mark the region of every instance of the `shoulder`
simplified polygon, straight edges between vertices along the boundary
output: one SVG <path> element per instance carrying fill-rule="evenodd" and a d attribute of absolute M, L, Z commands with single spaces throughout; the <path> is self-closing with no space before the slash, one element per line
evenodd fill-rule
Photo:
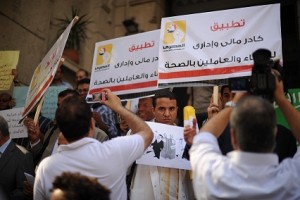
<path fill-rule="evenodd" d="M 65 86 L 71 89 L 73 89 L 73 86 L 69 83 L 65 81 L 62 81 L 62 86 Z"/>
<path fill-rule="evenodd" d="M 109 138 L 107 134 L 102 130 L 96 127 L 94 133 L 94 138 L 100 141 L 101 142 L 109 140 Z"/>

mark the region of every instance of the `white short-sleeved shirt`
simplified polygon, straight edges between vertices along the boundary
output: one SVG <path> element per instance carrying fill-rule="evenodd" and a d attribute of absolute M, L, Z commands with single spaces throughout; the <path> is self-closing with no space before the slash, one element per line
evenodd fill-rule
<path fill-rule="evenodd" d="M 286 159 L 279 164 L 278 156 L 272 153 L 250 153 L 239 151 L 235 151 L 228 153 L 226 157 L 222 155 L 218 145 L 217 139 L 211 133 L 205 132 L 195 136 L 192 147 L 190 151 L 190 159 L 193 172 L 193 183 L 194 189 L 197 199 L 235 199 L 276 200 L 300 199 L 300 152 L 299 148 L 293 159 Z"/>
<path fill-rule="evenodd" d="M 116 200 L 118 199 L 123 200 L 127 198 L 126 181 L 125 183 L 126 172 L 127 168 L 138 158 L 143 154 L 144 148 L 144 140 L 140 135 L 136 134 L 130 136 L 114 138 L 114 139 L 101 143 L 95 139 L 86 137 L 70 144 L 59 146 L 57 153 L 44 159 L 40 164 L 37 170 L 34 188 L 34 199 L 42 200 L 45 199 L 50 199 L 51 194 L 49 190 L 52 188 L 52 183 L 56 177 L 66 171 L 71 172 L 78 172 L 84 175 L 97 178 L 100 183 L 111 190 L 111 194 L 110 196 L 112 200 Z"/>

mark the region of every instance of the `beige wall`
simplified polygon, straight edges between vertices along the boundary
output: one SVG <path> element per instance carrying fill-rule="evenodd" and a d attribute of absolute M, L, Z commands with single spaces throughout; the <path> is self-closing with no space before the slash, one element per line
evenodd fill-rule
<path fill-rule="evenodd" d="M 70 15 L 72 5 L 80 9 L 82 14 L 86 12 L 93 22 L 88 28 L 88 40 L 82 45 L 81 52 L 81 60 L 79 65 L 70 64 L 70 69 L 65 77 L 69 82 L 73 81 L 74 72 L 79 66 L 90 71 L 92 63 L 95 43 L 101 41 L 124 36 L 126 31 L 122 23 L 124 20 L 133 17 L 138 24 L 141 31 L 147 31 L 154 30 L 159 28 L 161 19 L 164 15 L 164 5 L 162 0 L 41 0 L 0 0 L 0 50 L 20 50 L 20 58 L 17 68 L 19 72 L 19 79 L 24 83 L 29 84 L 34 70 L 57 39 L 57 28 L 54 24 L 56 23 L 56 18 L 60 18 L 66 15 Z M 297 9 L 300 10 L 300 0 L 297 0 Z M 298 23 L 300 23 L 300 12 L 298 12 Z M 208 0 L 207 5 L 210 5 Z"/>
<path fill-rule="evenodd" d="M 49 18 L 52 5 L 51 1 L 45 1 L 33 0 L 29 1 L 13 0 L 2 0 L 0 3 L 0 25 L 1 29 L 0 34 L 0 50 L 20 50 L 20 55 L 18 67 L 20 81 L 28 84 L 35 68 L 41 60 L 48 50 L 47 44 L 48 40 L 49 24 Z M 37 9 L 31 9 L 33 8 L 39 8 Z"/>
<path fill-rule="evenodd" d="M 123 36 L 126 32 L 121 22 L 126 19 L 126 15 L 130 17 L 135 17 L 140 26 L 140 30 L 147 31 L 153 30 L 159 28 L 160 19 L 163 14 L 163 9 L 160 1 L 144 1 L 140 4 L 131 4 L 126 7 L 126 0 L 117 0 L 113 1 L 105 0 L 44 0 L 0 0 L 0 25 L 1 29 L 0 36 L 0 50 L 20 50 L 20 59 L 17 67 L 20 81 L 26 84 L 29 84 L 33 73 L 36 67 L 40 62 L 57 39 L 57 33 L 56 18 L 60 18 L 71 15 L 71 6 L 79 8 L 82 14 L 88 14 L 93 23 L 89 24 L 87 33 L 89 38 L 82 44 L 81 53 L 80 64 L 78 65 L 71 63 L 71 70 L 67 70 L 68 74 L 63 75 L 69 82 L 73 81 L 74 72 L 79 67 L 85 68 L 89 71 L 91 69 L 95 43 L 101 41 Z M 157 23 L 150 22 L 154 16 L 157 16 Z M 109 12 L 105 8 L 109 7 Z"/>

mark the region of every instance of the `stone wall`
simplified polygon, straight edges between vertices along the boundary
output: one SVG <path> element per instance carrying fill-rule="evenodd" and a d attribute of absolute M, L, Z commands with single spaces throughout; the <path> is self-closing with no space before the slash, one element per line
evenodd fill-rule
<path fill-rule="evenodd" d="M 87 30 L 88 39 L 82 44 L 80 52 L 80 61 L 79 65 L 72 63 L 67 64 L 64 77 L 68 82 L 73 82 L 74 72 L 79 68 L 83 68 L 90 71 L 91 69 L 95 43 L 97 42 L 124 36 L 126 31 L 122 23 L 128 17 L 135 17 L 136 21 L 140 26 L 140 30 L 147 31 L 159 29 L 160 19 L 163 15 L 163 1 L 147 0 L 132 1 L 118 0 L 112 1 L 102 0 L 42 0 L 32 0 L 28 1 L 24 0 L 0 0 L 0 50 L 20 50 L 20 57 L 17 69 L 19 73 L 19 80 L 28 85 L 35 69 L 55 42 L 58 36 L 57 33 L 58 28 L 55 24 L 57 23 L 57 18 L 62 18 L 65 16 L 71 16 L 71 7 L 79 8 L 82 14 L 87 14 L 92 21 Z"/>

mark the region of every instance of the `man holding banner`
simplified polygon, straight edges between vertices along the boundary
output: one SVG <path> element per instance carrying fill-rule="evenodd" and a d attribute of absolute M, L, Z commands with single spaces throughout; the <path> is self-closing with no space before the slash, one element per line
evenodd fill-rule
<path fill-rule="evenodd" d="M 134 174 L 131 187 L 130 198 L 132 200 L 141 200 L 139 199 L 150 200 L 175 199 L 181 200 L 190 199 L 194 199 L 194 195 L 189 174 L 187 170 L 163 167 L 155 166 L 141 165 L 137 165 L 135 174 Z M 153 100 L 153 111 L 155 119 L 154 120 L 155 122 L 170 125 L 174 125 L 177 118 L 177 112 L 178 108 L 175 94 L 167 90 L 163 90 L 156 93 Z M 168 143 L 166 140 L 166 147 Z"/>

